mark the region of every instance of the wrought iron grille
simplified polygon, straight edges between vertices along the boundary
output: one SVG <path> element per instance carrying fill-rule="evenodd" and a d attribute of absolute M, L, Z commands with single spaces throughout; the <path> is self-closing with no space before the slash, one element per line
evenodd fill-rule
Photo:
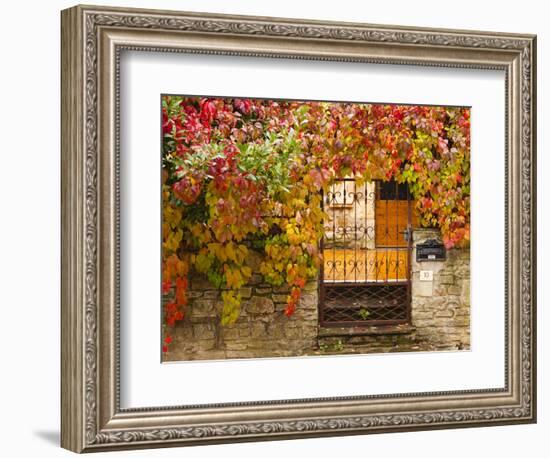
<path fill-rule="evenodd" d="M 410 318 L 410 280 L 411 242 L 410 232 L 412 215 L 410 195 L 407 185 L 391 181 L 385 182 L 379 181 L 360 183 L 350 177 L 336 181 L 323 197 L 323 205 L 326 216 L 321 247 L 323 255 L 320 283 L 320 320 L 322 325 L 352 325 L 395 324 L 408 322 Z"/>

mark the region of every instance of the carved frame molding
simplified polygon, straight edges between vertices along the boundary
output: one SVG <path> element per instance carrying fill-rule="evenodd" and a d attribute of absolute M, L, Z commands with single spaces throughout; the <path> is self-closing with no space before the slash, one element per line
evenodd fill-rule
<path fill-rule="evenodd" d="M 285 19 L 78 6 L 62 11 L 62 446 L 76 452 L 178 445 L 258 440 L 531 422 L 536 419 L 536 327 L 535 164 L 536 40 L 535 36 L 479 32 L 412 28 Z M 435 66 L 502 70 L 506 72 L 506 121 L 506 338 L 505 389 L 367 396 L 121 410 L 119 403 L 118 299 L 119 267 L 118 254 L 119 192 L 118 181 L 120 53 L 126 50 L 149 52 L 179 52 Z"/>

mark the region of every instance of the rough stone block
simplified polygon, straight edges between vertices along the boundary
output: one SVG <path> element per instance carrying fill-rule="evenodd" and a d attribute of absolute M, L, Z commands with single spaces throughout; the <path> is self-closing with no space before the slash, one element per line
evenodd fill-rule
<path fill-rule="evenodd" d="M 281 312 L 285 310 L 287 305 L 286 302 L 276 302 L 275 305 L 275 309 L 277 312 Z"/>
<path fill-rule="evenodd" d="M 250 334 L 251 338 L 256 339 L 260 338 L 263 339 L 268 337 L 267 328 L 265 324 L 266 323 L 258 322 L 253 322 L 250 326 Z"/>
<path fill-rule="evenodd" d="M 453 318 L 455 314 L 454 311 L 455 310 L 449 309 L 445 310 L 440 310 L 435 312 L 435 318 Z"/>
<path fill-rule="evenodd" d="M 247 344 L 242 342 L 230 341 L 224 343 L 226 350 L 246 350 L 247 348 Z"/>
<path fill-rule="evenodd" d="M 220 291 L 218 290 L 208 290 L 204 292 L 204 298 L 207 299 L 217 299 L 220 295 Z"/>
<path fill-rule="evenodd" d="M 205 340 L 201 340 L 196 343 L 196 349 L 200 351 L 206 351 L 211 350 L 215 348 L 215 340 L 213 339 L 209 339 Z"/>
<path fill-rule="evenodd" d="M 270 298 L 261 296 L 254 296 L 247 302 L 246 307 L 247 312 L 252 315 L 273 313 L 275 309 L 273 301 Z"/>
<path fill-rule="evenodd" d="M 317 291 L 318 289 L 318 283 L 315 281 L 311 281 L 307 282 L 304 288 L 304 291 Z"/>
<path fill-rule="evenodd" d="M 294 314 L 293 317 L 294 318 L 299 322 L 303 323 L 312 322 L 316 322 L 318 318 L 318 314 L 316 309 L 314 310 L 302 309 L 298 308 Z"/>
<path fill-rule="evenodd" d="M 438 280 L 440 284 L 449 285 L 453 284 L 455 281 L 455 279 L 453 275 L 451 274 L 440 274 L 437 279 L 437 282 Z"/>
<path fill-rule="evenodd" d="M 286 338 L 291 339 L 297 339 L 301 338 L 302 334 L 302 332 L 301 328 L 295 327 L 286 327 L 284 331 L 285 335 Z"/>
<path fill-rule="evenodd" d="M 230 340 L 234 340 L 239 338 L 239 329 L 233 326 L 229 327 L 230 326 L 225 326 L 221 328 L 222 330 L 222 337 L 224 341 Z"/>
<path fill-rule="evenodd" d="M 242 339 L 248 339 L 250 336 L 250 327 L 248 324 L 244 327 L 240 327 L 238 331 L 239 333 L 239 338 Z"/>
<path fill-rule="evenodd" d="M 447 295 L 447 291 L 448 285 L 444 284 L 439 284 L 441 285 L 436 284 L 433 291 L 433 295 L 436 296 L 445 296 Z"/>
<path fill-rule="evenodd" d="M 315 293 L 308 292 L 303 294 L 300 300 L 299 307 L 303 309 L 315 309 L 315 311 L 318 307 L 318 295 Z"/>
<path fill-rule="evenodd" d="M 273 301 L 277 303 L 286 303 L 287 301 L 288 296 L 287 295 L 273 294 L 272 297 Z"/>
<path fill-rule="evenodd" d="M 251 297 L 252 295 L 252 288 L 250 287 L 243 287 L 239 289 L 239 294 L 240 294 L 242 299 L 247 299 Z"/>
<path fill-rule="evenodd" d="M 192 319 L 197 318 L 213 317 L 216 316 L 215 300 L 211 299 L 195 299 L 190 306 L 191 316 Z"/>
<path fill-rule="evenodd" d="M 412 315 L 412 319 L 415 321 L 421 321 L 432 320 L 434 316 L 434 312 L 432 311 L 413 311 Z"/>
<path fill-rule="evenodd" d="M 452 295 L 460 295 L 462 291 L 462 290 L 461 286 L 457 285 L 449 285 L 447 290 L 447 294 Z"/>
<path fill-rule="evenodd" d="M 247 351 L 255 351 L 255 354 L 259 357 L 266 357 L 276 346 L 277 341 L 267 341 L 263 339 L 252 339 L 247 342 Z"/>
<path fill-rule="evenodd" d="M 469 327 L 470 325 L 470 319 L 469 315 L 465 315 L 461 316 L 455 316 L 454 319 L 454 324 L 457 326 L 465 326 Z"/>
<path fill-rule="evenodd" d="M 261 295 L 266 295 L 271 293 L 272 292 L 272 288 L 270 287 L 256 287 L 254 290 L 254 294 Z"/>
<path fill-rule="evenodd" d="M 434 333 L 432 332 L 437 332 L 436 327 L 436 322 L 433 320 L 414 320 L 413 318 L 412 324 L 417 328 L 418 334 L 419 335 L 428 335 Z"/>
<path fill-rule="evenodd" d="M 215 325 L 208 323 L 206 324 L 197 324 L 193 325 L 193 334 L 195 339 L 213 339 L 215 336 Z"/>
<path fill-rule="evenodd" d="M 302 335 L 304 339 L 316 339 L 318 334 L 318 327 L 315 325 L 308 325 L 302 327 Z"/>
<path fill-rule="evenodd" d="M 267 326 L 267 333 L 269 337 L 275 339 L 275 340 L 282 339 L 284 336 L 284 326 L 280 323 L 272 323 Z"/>
<path fill-rule="evenodd" d="M 275 286 L 273 286 L 273 291 L 280 294 L 282 293 L 286 293 L 286 294 L 290 293 L 290 288 L 288 285 L 284 284 L 283 285 Z"/>
<path fill-rule="evenodd" d="M 176 345 L 173 346 L 178 347 L 184 342 L 191 342 L 193 337 L 193 333 L 192 326 L 186 321 L 178 323 L 174 329 L 173 333 L 173 338 Z"/>

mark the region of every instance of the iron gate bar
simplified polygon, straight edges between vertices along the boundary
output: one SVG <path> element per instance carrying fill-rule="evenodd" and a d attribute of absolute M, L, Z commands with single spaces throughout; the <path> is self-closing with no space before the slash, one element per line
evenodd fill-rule
<path fill-rule="evenodd" d="M 407 322 L 411 323 L 411 315 L 412 309 L 411 305 L 412 301 L 412 287 L 411 270 L 413 241 L 412 224 L 412 208 L 410 190 L 408 185 L 406 189 L 407 207 L 407 214 L 408 218 L 407 223 L 407 254 L 408 252 L 407 261 L 407 270 L 408 274 L 407 289 L 407 297 L 408 301 L 407 314 Z"/>
<path fill-rule="evenodd" d="M 385 245 L 386 245 L 389 237 L 389 226 L 387 220 L 387 215 L 389 214 L 388 210 L 388 206 L 389 200 L 387 199 L 385 200 L 386 212 L 386 222 L 385 229 L 386 237 L 386 241 Z M 385 262 L 386 272 L 386 282 L 388 279 L 389 268 L 388 263 L 388 250 L 387 245 L 386 247 L 386 258 Z M 377 186 L 381 186 L 378 183 Z M 375 217 L 376 219 L 376 215 L 375 213 Z M 376 220 L 375 223 L 376 225 Z"/>
<path fill-rule="evenodd" d="M 399 207 L 396 203 L 395 207 L 396 219 L 395 228 L 396 236 L 396 240 L 399 240 Z M 396 256 L 396 278 L 398 277 L 399 273 L 399 256 Z M 395 182 L 395 183 L 396 202 L 400 202 L 396 199 L 398 199 L 398 184 L 396 180 Z"/>

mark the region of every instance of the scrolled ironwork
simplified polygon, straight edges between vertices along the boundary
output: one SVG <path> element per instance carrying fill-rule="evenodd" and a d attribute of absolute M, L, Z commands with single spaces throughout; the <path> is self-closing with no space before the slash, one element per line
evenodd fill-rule
<path fill-rule="evenodd" d="M 326 193 L 324 201 L 327 218 L 324 223 L 323 252 L 324 259 L 322 271 L 320 313 L 322 324 L 369 324 L 400 323 L 408 321 L 410 305 L 410 260 L 411 246 L 409 241 L 399 239 L 402 235 L 401 226 L 408 227 L 410 223 L 410 202 L 408 189 L 394 182 L 389 182 L 382 185 L 378 182 L 360 184 L 352 179 L 342 179 L 334 182 Z M 399 217 L 400 204 L 406 210 L 407 218 Z"/>

